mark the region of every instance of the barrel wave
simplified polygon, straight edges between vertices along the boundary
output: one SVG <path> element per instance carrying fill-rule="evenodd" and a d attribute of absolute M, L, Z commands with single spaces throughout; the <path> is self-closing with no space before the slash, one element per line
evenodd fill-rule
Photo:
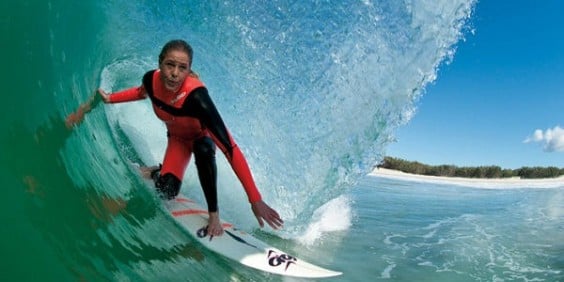
<path fill-rule="evenodd" d="M 2 26 L 5 66 L 3 73 L 6 106 L 2 114 L 2 177 L 5 191 L 1 213 L 6 225 L 0 248 L 8 256 L 0 269 L 5 277 L 15 280 L 132 280 L 275 280 L 280 278 L 241 268 L 203 249 L 164 214 L 150 184 L 142 180 L 135 166 L 142 164 L 156 165 L 163 156 L 166 137 L 164 126 L 154 117 L 148 101 L 116 105 L 97 104 L 80 125 L 69 130 L 64 123 L 65 117 L 94 95 L 98 86 L 110 92 L 140 84 L 143 73 L 157 66 L 157 57 L 164 42 L 177 37 L 188 41 L 195 50 L 192 68 L 200 75 L 233 135 L 246 156 L 265 201 L 280 211 L 287 224 L 283 231 L 258 230 L 243 191 L 224 158 L 219 157 L 219 202 L 223 217 L 272 244 L 298 252 L 305 247 L 317 254 L 310 257 L 329 265 L 340 240 L 330 240 L 318 250 L 313 242 L 332 237 L 344 237 L 354 212 L 346 193 L 381 160 L 386 145 L 393 140 L 395 129 L 409 121 L 426 86 L 435 80 L 439 67 L 453 58 L 457 44 L 469 29 L 469 23 L 475 0 L 407 1 L 259 1 L 110 1 L 81 1 L 69 6 L 63 1 L 2 3 Z M 193 164 L 188 170 L 182 193 L 204 202 Z M 335 223 L 327 227 L 327 219 Z"/>

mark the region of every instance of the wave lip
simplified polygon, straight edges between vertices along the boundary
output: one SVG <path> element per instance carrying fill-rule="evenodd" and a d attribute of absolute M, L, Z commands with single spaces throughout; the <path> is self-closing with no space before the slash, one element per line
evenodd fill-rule
<path fill-rule="evenodd" d="M 486 179 L 453 177 L 446 177 L 432 176 L 412 174 L 390 169 L 380 168 L 376 168 L 368 175 L 378 177 L 410 181 L 427 183 L 444 184 L 487 189 L 505 189 L 528 188 L 564 188 L 564 176 L 556 178 L 535 179 L 507 178 Z"/>

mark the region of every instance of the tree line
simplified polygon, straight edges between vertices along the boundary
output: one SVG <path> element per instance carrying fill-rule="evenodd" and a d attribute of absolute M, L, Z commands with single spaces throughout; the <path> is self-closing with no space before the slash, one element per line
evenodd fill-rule
<path fill-rule="evenodd" d="M 552 167 L 523 167 L 516 169 L 503 169 L 498 166 L 459 167 L 452 165 L 436 165 L 436 166 L 424 164 L 416 161 L 409 161 L 398 158 L 390 157 L 385 157 L 381 163 L 376 167 L 391 169 L 413 174 L 436 176 L 454 177 L 477 178 L 506 178 L 517 177 L 529 179 L 542 178 L 555 178 L 564 175 L 564 168 Z"/>

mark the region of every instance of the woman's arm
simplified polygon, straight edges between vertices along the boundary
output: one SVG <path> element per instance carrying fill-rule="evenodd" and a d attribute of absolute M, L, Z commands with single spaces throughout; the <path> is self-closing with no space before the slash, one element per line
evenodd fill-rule
<path fill-rule="evenodd" d="M 225 155 L 230 163 L 235 173 L 241 182 L 246 192 L 253 212 L 262 228 L 265 220 L 272 228 L 277 229 L 282 227 L 283 221 L 277 212 L 264 203 L 252 176 L 249 166 L 243 154 L 229 133 L 220 115 L 205 88 L 201 87 L 194 90 L 189 96 L 185 102 L 183 108 L 187 111 L 196 116 L 205 127 L 210 131 L 215 142 Z"/>
<path fill-rule="evenodd" d="M 135 87 L 111 94 L 106 93 L 102 88 L 97 90 L 99 96 L 104 103 L 117 103 L 122 102 L 133 101 L 143 99 L 147 96 L 146 92 L 143 86 L 138 86 L 140 87 Z M 85 115 L 93 109 L 100 101 L 95 94 L 85 102 L 79 106 L 77 110 L 68 115 L 65 120 L 66 127 L 70 129 L 74 126 L 80 124 L 83 120 Z"/>
<path fill-rule="evenodd" d="M 98 89 L 98 92 L 102 98 L 105 103 L 117 103 L 133 101 L 139 100 L 143 99 L 147 97 L 147 93 L 143 85 L 136 87 L 134 87 L 117 92 L 110 94 L 106 93 L 102 88 Z"/>
<path fill-rule="evenodd" d="M 199 119 L 203 126 L 211 132 L 212 138 L 225 155 L 242 184 L 251 203 L 261 200 L 261 196 L 256 186 L 249 167 L 243 154 L 229 133 L 220 115 L 205 88 L 201 87 L 194 90 L 185 101 L 183 108 L 193 116 Z"/>

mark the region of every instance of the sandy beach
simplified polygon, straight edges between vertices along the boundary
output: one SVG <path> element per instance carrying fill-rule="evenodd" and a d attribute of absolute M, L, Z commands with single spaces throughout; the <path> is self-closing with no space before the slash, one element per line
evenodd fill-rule
<path fill-rule="evenodd" d="M 465 178 L 455 177 L 445 177 L 431 176 L 411 174 L 389 169 L 381 168 L 375 168 L 369 175 L 386 178 L 420 182 L 445 184 L 481 188 L 495 189 L 514 188 L 564 188 L 564 176 L 556 178 L 538 179 L 522 179 L 518 178 L 488 179 Z"/>

